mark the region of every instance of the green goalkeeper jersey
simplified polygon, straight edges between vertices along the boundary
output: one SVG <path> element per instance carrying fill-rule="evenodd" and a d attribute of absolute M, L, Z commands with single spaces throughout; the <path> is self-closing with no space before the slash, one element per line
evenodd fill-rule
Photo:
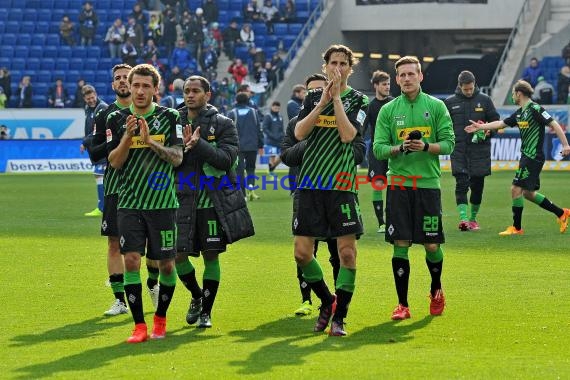
<path fill-rule="evenodd" d="M 439 143 L 441 149 L 440 154 L 445 155 L 452 153 L 455 143 L 455 139 L 451 117 L 443 101 L 424 93 L 420 90 L 416 98 L 412 102 L 403 93 L 381 108 L 376 124 L 373 152 L 377 159 L 389 159 L 389 184 L 403 182 L 403 186 L 423 188 L 440 188 L 440 177 L 441 173 L 439 156 L 426 152 L 411 152 L 406 154 L 402 153 L 392 157 L 390 153 L 392 146 L 401 145 L 411 132 L 416 130 L 422 133 L 422 141 L 430 143 Z"/>

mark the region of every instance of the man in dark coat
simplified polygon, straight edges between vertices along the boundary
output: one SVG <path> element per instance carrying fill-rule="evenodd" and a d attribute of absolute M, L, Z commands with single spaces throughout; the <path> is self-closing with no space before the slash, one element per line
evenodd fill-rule
<path fill-rule="evenodd" d="M 454 150 L 451 156 L 452 173 L 456 180 L 456 187 L 455 191 L 457 208 L 460 216 L 459 230 L 463 231 L 476 230 L 480 228 L 476 218 L 481 204 L 485 177 L 491 174 L 491 146 L 490 135 L 484 131 L 469 134 L 464 131 L 465 126 L 470 125 L 470 120 L 481 122 L 489 122 L 499 120 L 499 116 L 490 97 L 480 92 L 476 84 L 474 75 L 468 71 L 462 71 L 458 77 L 458 86 L 455 94 L 445 100 L 445 104 L 452 117 L 456 141 Z M 470 198 L 471 212 L 468 216 L 467 193 L 471 190 Z"/>

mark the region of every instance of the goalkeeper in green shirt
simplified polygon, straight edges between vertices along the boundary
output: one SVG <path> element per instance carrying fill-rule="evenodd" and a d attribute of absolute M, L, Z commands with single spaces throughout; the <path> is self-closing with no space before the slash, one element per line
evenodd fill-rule
<path fill-rule="evenodd" d="M 410 267 L 408 256 L 408 250 L 412 243 L 423 244 L 425 248 L 427 266 L 431 276 L 430 315 L 442 315 L 446 301 L 441 286 L 443 254 L 440 244 L 444 242 L 440 186 L 440 170 L 439 155 L 447 155 L 453 151 L 455 139 L 451 117 L 443 102 L 422 92 L 420 84 L 423 79 L 420 62 L 414 57 L 405 56 L 396 62 L 396 82 L 400 86 L 402 94 L 383 107 L 377 119 L 373 149 L 376 159 L 389 159 L 386 211 L 386 240 L 393 244 L 392 266 L 399 303 L 392 315 L 393 321 L 411 318 L 407 297 Z"/>

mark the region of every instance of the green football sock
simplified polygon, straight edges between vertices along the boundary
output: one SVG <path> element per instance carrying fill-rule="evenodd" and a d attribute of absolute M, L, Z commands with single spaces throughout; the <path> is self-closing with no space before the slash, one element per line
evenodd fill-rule
<path fill-rule="evenodd" d="M 480 207 L 480 205 L 478 204 L 471 204 L 471 214 L 470 221 L 476 221 L 476 217 L 479 211 Z"/>
<path fill-rule="evenodd" d="M 383 200 L 383 192 L 380 190 L 373 190 L 372 193 L 372 201 L 379 201 Z"/>
<path fill-rule="evenodd" d="M 160 283 L 165 285 L 174 287 L 176 285 L 176 281 L 177 275 L 176 269 L 173 269 L 171 273 L 167 275 L 161 272 L 159 277 L 160 279 Z"/>
<path fill-rule="evenodd" d="M 339 272 L 336 284 L 336 289 L 341 289 L 345 291 L 353 293 L 355 288 L 355 281 L 356 269 L 351 269 L 340 266 Z"/>
<path fill-rule="evenodd" d="M 462 221 L 466 221 L 467 219 L 467 213 L 468 205 L 466 204 L 460 204 L 458 205 L 457 206 L 457 211 L 459 212 L 460 220 Z"/>
<path fill-rule="evenodd" d="M 220 265 L 219 258 L 214 259 L 216 260 L 204 260 L 204 264 L 205 266 L 203 276 L 203 280 L 213 280 L 219 282 L 221 278 L 221 269 Z"/>
<path fill-rule="evenodd" d="M 183 276 L 187 274 L 192 272 L 195 269 L 190 261 L 190 260 L 187 259 L 186 261 L 180 263 L 176 263 L 176 270 L 179 276 Z"/>
<path fill-rule="evenodd" d="M 311 283 L 313 282 L 317 282 L 323 279 L 323 274 L 322 269 L 319 264 L 317 260 L 313 258 L 306 266 L 300 268 L 302 269 L 303 275 L 307 282 Z"/>

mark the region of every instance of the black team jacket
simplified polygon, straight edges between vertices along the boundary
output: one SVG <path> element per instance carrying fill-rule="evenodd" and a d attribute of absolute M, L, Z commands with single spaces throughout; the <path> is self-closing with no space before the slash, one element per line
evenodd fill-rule
<path fill-rule="evenodd" d="M 182 164 L 176 170 L 176 185 L 177 195 L 180 205 L 177 214 L 178 237 L 177 248 L 179 252 L 197 255 L 192 246 L 195 232 L 196 209 L 201 182 L 213 204 L 217 216 L 229 244 L 244 238 L 254 235 L 254 227 L 242 192 L 237 181 L 235 170 L 235 165 L 238 153 L 238 139 L 237 130 L 231 119 L 221 115 L 215 107 L 208 104 L 192 122 L 192 130 L 200 126 L 200 139 L 194 148 L 184 153 Z M 208 184 L 204 184 L 206 176 L 204 169 L 205 164 L 222 173 L 208 180 Z M 180 110 L 182 126 L 189 124 L 187 117 L 187 108 L 183 106 Z"/>
<path fill-rule="evenodd" d="M 482 93 L 476 88 L 472 97 L 468 98 L 464 96 L 459 88 L 457 88 L 455 94 L 444 100 L 445 104 L 452 118 L 456 142 L 454 150 L 451 155 L 452 173 L 454 176 L 465 174 L 474 177 L 483 177 L 491 174 L 491 140 L 489 135 L 483 142 L 475 143 L 472 142 L 473 134 L 465 132 L 464 128 L 471 124 L 469 120 L 489 122 L 499 120 L 499 116 L 490 97 Z"/>

